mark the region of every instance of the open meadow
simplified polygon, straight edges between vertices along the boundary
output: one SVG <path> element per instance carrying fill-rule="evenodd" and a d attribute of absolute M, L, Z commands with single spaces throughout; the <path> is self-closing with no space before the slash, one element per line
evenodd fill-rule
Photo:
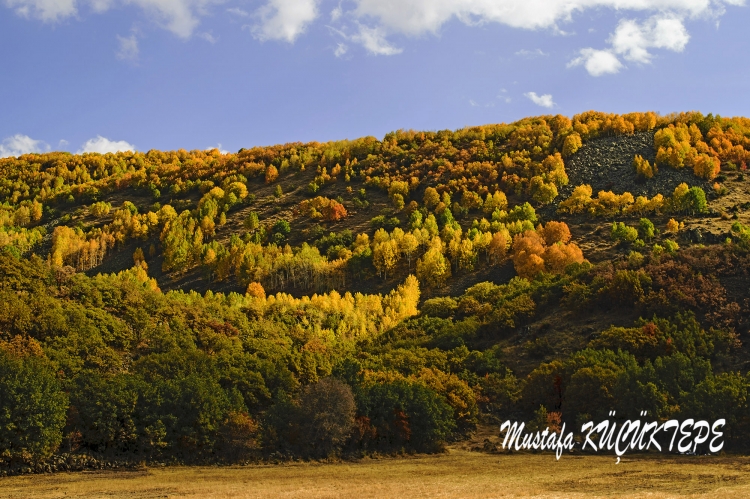
<path fill-rule="evenodd" d="M 135 471 L 107 471 L 11 477 L 0 480 L 0 497 L 44 499 L 67 497 L 88 498 L 273 498 L 397 498 L 495 498 L 500 497 L 573 498 L 608 497 L 660 498 L 683 497 L 745 498 L 750 496 L 750 457 L 688 457 L 670 458 L 646 456 L 627 457 L 618 465 L 613 456 L 565 455 L 557 462 L 551 454 L 488 454 L 452 449 L 448 454 L 392 459 L 371 459 L 331 464 L 303 463 L 238 467 L 184 467 L 146 468 Z"/>

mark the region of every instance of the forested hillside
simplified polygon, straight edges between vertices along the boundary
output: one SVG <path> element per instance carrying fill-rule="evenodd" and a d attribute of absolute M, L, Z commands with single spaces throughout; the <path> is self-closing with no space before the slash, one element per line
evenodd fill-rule
<path fill-rule="evenodd" d="M 217 150 L 73 155 L 64 152 L 0 159 L 0 454 L 4 470 L 66 469 L 82 455 L 131 461 L 224 462 L 440 450 L 446 442 L 468 436 L 479 422 L 519 417 L 550 428 L 605 416 L 613 409 L 623 419 L 647 410 L 653 418 L 727 418 L 728 449 L 750 450 L 749 373 L 750 265 L 750 119 L 686 113 L 664 116 L 648 113 L 617 115 L 589 112 L 572 117 L 542 116 L 514 123 L 436 132 L 401 131 L 349 141 L 257 147 L 226 155 Z"/>

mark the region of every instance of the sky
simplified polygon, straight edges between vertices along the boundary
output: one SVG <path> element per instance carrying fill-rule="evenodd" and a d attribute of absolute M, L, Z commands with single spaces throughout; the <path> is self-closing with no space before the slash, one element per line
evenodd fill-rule
<path fill-rule="evenodd" d="M 351 139 L 370 135 L 379 138 L 396 129 L 437 130 L 515 121 L 528 116 L 559 114 L 570 116 L 591 109 L 608 112 L 656 111 L 663 114 L 694 110 L 726 116 L 750 116 L 750 6 L 743 0 L 0 0 L 0 157 L 47 151 L 93 152 L 219 148 L 223 151 L 281 143 Z"/>

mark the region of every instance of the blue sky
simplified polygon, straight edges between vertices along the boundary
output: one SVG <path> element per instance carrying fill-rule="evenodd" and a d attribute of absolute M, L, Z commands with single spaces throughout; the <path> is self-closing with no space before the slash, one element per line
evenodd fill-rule
<path fill-rule="evenodd" d="M 662 113 L 693 110 L 750 117 L 750 8 L 741 0 L 228 0 L 0 0 L 0 157 L 49 150 L 87 151 L 221 148 L 225 150 L 296 141 L 324 141 L 372 135 L 379 137 L 398 128 L 432 130 L 511 121 L 536 114 L 572 114 L 591 109 L 610 112 L 655 111 Z"/>

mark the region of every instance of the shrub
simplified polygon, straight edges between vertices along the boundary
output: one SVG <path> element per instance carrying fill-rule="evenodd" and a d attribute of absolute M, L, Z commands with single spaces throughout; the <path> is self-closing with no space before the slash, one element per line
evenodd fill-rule
<path fill-rule="evenodd" d="M 106 216 L 111 210 L 111 204 L 107 202 L 101 201 L 92 204 L 89 208 L 91 215 L 95 217 L 99 217 Z"/>
<path fill-rule="evenodd" d="M 421 311 L 425 315 L 436 317 L 447 318 L 454 314 L 458 307 L 456 300 L 450 297 L 440 297 L 427 300 L 423 303 Z"/>
<path fill-rule="evenodd" d="M 664 247 L 667 252 L 671 254 L 673 254 L 679 249 L 679 245 L 674 241 L 669 239 L 665 239 L 667 240 L 664 240 Z"/>
<path fill-rule="evenodd" d="M 288 221 L 284 220 L 279 220 L 274 224 L 272 232 L 275 234 L 283 234 L 284 236 L 288 235 L 291 231 L 291 227 Z"/>
<path fill-rule="evenodd" d="M 639 234 L 644 240 L 648 240 L 652 239 L 655 235 L 655 227 L 653 223 L 649 219 L 645 218 L 641 218 L 639 222 Z"/>
<path fill-rule="evenodd" d="M 614 241 L 626 243 L 631 243 L 635 241 L 638 237 L 638 231 L 634 228 L 627 226 L 622 222 L 614 222 L 612 226 L 611 232 L 611 236 Z"/>
<path fill-rule="evenodd" d="M 652 178 L 657 173 L 657 169 L 656 165 L 652 165 L 640 155 L 636 155 L 633 161 L 633 165 L 635 169 L 638 176 L 648 179 Z"/>

